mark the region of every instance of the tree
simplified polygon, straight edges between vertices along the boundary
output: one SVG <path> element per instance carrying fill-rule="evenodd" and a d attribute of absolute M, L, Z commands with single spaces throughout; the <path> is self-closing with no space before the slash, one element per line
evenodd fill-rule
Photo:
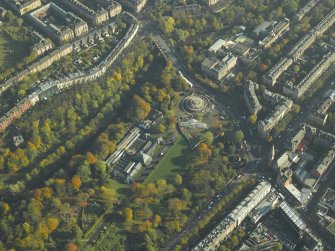
<path fill-rule="evenodd" d="M 160 23 L 161 24 L 161 28 L 163 31 L 163 32 L 168 34 L 172 32 L 174 30 L 175 22 L 174 18 L 172 17 L 168 17 L 163 19 L 162 19 Z"/>
<path fill-rule="evenodd" d="M 81 180 L 79 176 L 74 176 L 71 181 L 71 183 L 73 187 L 75 190 L 79 190 L 79 189 L 81 185 Z"/>
<path fill-rule="evenodd" d="M 251 124 L 255 124 L 257 120 L 257 116 L 254 114 L 253 114 L 249 116 L 249 121 Z"/>
<path fill-rule="evenodd" d="M 124 218 L 126 222 L 128 222 L 132 220 L 133 218 L 133 214 L 132 209 L 128 208 L 125 208 L 123 211 Z"/>
<path fill-rule="evenodd" d="M 237 143 L 241 144 L 243 139 L 244 139 L 244 133 L 240 130 L 239 130 L 235 132 L 234 135 L 233 139 L 235 143 Z"/>
<path fill-rule="evenodd" d="M 300 105 L 296 104 L 293 104 L 292 109 L 293 112 L 296 113 L 300 113 L 300 109 L 301 111 Z"/>
<path fill-rule="evenodd" d="M 183 179 L 181 175 L 177 174 L 174 178 L 174 181 L 175 185 L 181 185 L 183 181 Z"/>
<path fill-rule="evenodd" d="M 203 139 L 204 137 L 204 142 L 208 145 L 210 145 L 208 146 L 212 145 L 214 138 L 213 133 L 209 131 L 205 133 L 204 132 Z"/>
<path fill-rule="evenodd" d="M 128 110 L 130 111 L 129 116 L 130 118 L 134 118 L 139 120 L 143 120 L 149 113 L 151 109 L 150 104 L 149 104 L 143 99 L 137 95 L 134 95 L 132 100 L 132 104 L 131 109 Z"/>
<path fill-rule="evenodd" d="M 79 251 L 79 249 L 77 245 L 75 243 L 71 242 L 65 245 L 65 250 L 68 251 Z"/>
<path fill-rule="evenodd" d="M 89 162 L 87 163 L 94 164 L 97 162 L 96 156 L 95 158 L 95 155 L 90 152 L 87 152 L 86 156 L 86 160 Z"/>
<path fill-rule="evenodd" d="M 50 231 L 51 232 L 55 231 L 57 228 L 59 224 L 59 222 L 57 218 L 56 218 L 50 217 L 52 218 L 48 218 L 47 221 L 47 225 Z"/>
<path fill-rule="evenodd" d="M 210 157 L 211 157 L 212 153 L 211 149 L 209 148 L 207 144 L 203 143 L 200 143 L 197 149 L 198 149 L 198 153 L 200 157 L 200 160 L 203 162 L 207 162 Z"/>

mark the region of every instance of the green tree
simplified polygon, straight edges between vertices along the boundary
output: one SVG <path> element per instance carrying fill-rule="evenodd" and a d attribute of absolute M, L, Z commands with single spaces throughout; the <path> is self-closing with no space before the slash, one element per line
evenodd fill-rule
<path fill-rule="evenodd" d="M 254 114 L 253 114 L 249 116 L 249 121 L 251 124 L 255 124 L 257 120 L 257 116 Z"/>
<path fill-rule="evenodd" d="M 235 143 L 241 144 L 244 138 L 244 133 L 240 130 L 239 130 L 235 132 L 234 135 L 233 139 Z"/>

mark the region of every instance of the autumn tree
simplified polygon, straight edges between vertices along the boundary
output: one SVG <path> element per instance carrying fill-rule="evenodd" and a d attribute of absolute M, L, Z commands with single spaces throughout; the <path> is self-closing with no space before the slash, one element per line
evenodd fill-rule
<path fill-rule="evenodd" d="M 79 189 L 81 185 L 81 180 L 79 176 L 74 176 L 71 181 L 71 183 L 73 187 L 75 190 L 79 190 Z"/>
<path fill-rule="evenodd" d="M 79 251 L 79 249 L 77 245 L 75 243 L 71 242 L 69 244 L 68 242 L 65 246 L 65 251 Z"/>
<path fill-rule="evenodd" d="M 201 161 L 203 162 L 207 162 L 210 157 L 212 156 L 212 152 L 210 148 L 209 148 L 207 144 L 203 143 L 200 143 L 198 147 L 197 146 L 198 154 L 199 156 Z"/>
<path fill-rule="evenodd" d="M 48 228 L 50 231 L 51 232 L 55 231 L 57 228 L 59 224 L 59 220 L 57 218 L 51 217 L 47 219 L 47 224 Z"/>
<path fill-rule="evenodd" d="M 126 222 L 128 222 L 132 220 L 133 218 L 133 213 L 132 209 L 128 208 L 125 208 L 123 211 L 123 215 Z"/>
<path fill-rule="evenodd" d="M 93 153 L 89 152 L 87 152 L 86 155 L 86 160 L 87 160 L 89 164 L 95 164 L 97 161 L 97 159 Z"/>
<path fill-rule="evenodd" d="M 129 118 L 134 118 L 140 120 L 142 120 L 147 117 L 151 109 L 150 104 L 149 104 L 143 99 L 137 95 L 134 95 L 132 101 L 132 105 L 130 110 L 129 108 L 130 113 L 128 114 L 129 116 Z"/>

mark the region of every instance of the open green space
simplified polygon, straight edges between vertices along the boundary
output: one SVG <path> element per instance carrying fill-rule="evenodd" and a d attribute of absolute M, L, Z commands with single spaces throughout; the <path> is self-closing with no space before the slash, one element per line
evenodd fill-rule
<path fill-rule="evenodd" d="M 30 52 L 29 48 L 29 44 L 25 42 L 21 42 L 10 39 L 6 34 L 0 33 L 0 64 L 3 68 L 2 70 L 13 66 L 26 56 L 28 56 Z M 0 70 L 1 72 L 1 68 L 0 66 Z"/>
<path fill-rule="evenodd" d="M 188 157 L 190 150 L 187 143 L 183 137 L 179 136 L 176 141 L 167 152 L 157 166 L 151 173 L 145 181 L 146 185 L 148 183 L 154 182 L 159 179 L 162 178 L 166 179 L 175 175 L 183 171 L 188 163 Z"/>

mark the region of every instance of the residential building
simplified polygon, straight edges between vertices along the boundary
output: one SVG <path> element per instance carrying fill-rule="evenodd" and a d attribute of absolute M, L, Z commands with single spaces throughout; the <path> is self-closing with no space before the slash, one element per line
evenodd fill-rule
<path fill-rule="evenodd" d="M 331 107 L 333 105 L 333 101 L 332 98 L 328 97 L 327 97 L 321 105 L 320 107 L 319 107 L 314 111 L 308 115 L 307 120 L 309 123 L 315 126 L 322 127 L 324 127 L 327 121 L 328 115 L 328 111 Z"/>
<path fill-rule="evenodd" d="M 284 71 L 285 71 L 292 65 L 293 61 L 291 58 L 282 58 L 268 73 L 263 76 L 263 82 L 266 84 L 273 86 L 276 84 L 277 80 L 281 75 Z"/>
<path fill-rule="evenodd" d="M 254 83 L 254 82 L 250 80 L 245 84 L 244 89 L 244 98 L 250 114 L 252 114 L 257 115 L 258 113 L 262 108 L 262 106 L 259 101 L 256 94 L 256 90 L 258 89 L 258 84 Z"/>
<path fill-rule="evenodd" d="M 5 0 L 13 9 L 21 15 L 21 16 L 34 10 L 41 6 L 41 0 Z"/>
<path fill-rule="evenodd" d="M 201 66 L 202 71 L 208 75 L 212 78 L 216 80 L 220 80 L 228 74 L 236 64 L 237 62 L 237 57 L 232 55 L 233 54 L 226 54 L 226 56 L 221 60 L 215 57 L 206 58 L 202 63 Z"/>
<path fill-rule="evenodd" d="M 42 36 L 42 35 L 35 31 L 33 31 L 31 35 L 32 36 L 32 40 L 34 44 L 32 47 L 32 51 L 34 51 L 38 56 L 45 53 L 53 48 L 53 44 L 50 39 L 47 39 Z"/>
<path fill-rule="evenodd" d="M 81 19 L 70 12 L 66 12 L 57 5 L 52 2 L 32 12 L 28 15 L 28 19 L 38 28 L 43 32 L 55 40 L 56 42 L 63 43 L 73 39 L 75 37 L 80 36 L 88 31 L 88 27 L 86 22 Z M 53 15 L 56 20 L 61 18 L 62 24 L 55 23 L 50 17 L 48 18 L 49 15 Z"/>
<path fill-rule="evenodd" d="M 96 0 L 100 5 L 101 7 L 106 9 L 108 11 L 109 17 L 110 18 L 112 18 L 118 15 L 122 12 L 122 6 L 117 2 L 113 0 Z"/>
<path fill-rule="evenodd" d="M 310 90 L 312 86 L 316 81 L 328 68 L 334 64 L 335 60 L 335 52 L 328 52 L 322 59 L 308 74 L 308 75 L 303 78 L 299 83 L 295 85 L 294 86 L 292 82 L 287 82 L 283 87 L 283 93 L 288 96 L 295 100 L 299 100 L 302 97 Z"/>
<path fill-rule="evenodd" d="M 88 21 L 90 23 L 94 25 L 100 25 L 110 19 L 110 13 L 114 14 L 117 13 L 121 12 L 120 6 L 116 3 L 112 1 L 110 5 L 109 5 L 109 1 L 105 0 L 100 0 L 97 2 L 104 5 L 98 6 L 96 10 L 93 10 L 77 0 L 61 0 L 59 1 L 70 8 L 77 14 Z M 111 8 L 107 7 L 106 6 L 111 6 L 109 7 Z"/>
<path fill-rule="evenodd" d="M 242 222 L 249 214 L 267 195 L 271 190 L 271 184 L 265 181 L 261 181 L 252 191 L 230 214 L 213 229 L 212 229 L 210 233 L 195 246 L 192 250 L 195 251 L 215 251 L 219 247 L 221 242 L 228 237 L 231 232 L 242 223 Z"/>
<path fill-rule="evenodd" d="M 290 22 L 290 20 L 286 18 L 282 19 L 284 20 L 278 22 L 276 21 L 272 22 L 270 26 L 267 28 L 266 33 L 267 35 L 263 39 L 259 41 L 259 45 L 263 48 L 268 48 L 279 38 L 287 31 L 289 30 Z"/>
<path fill-rule="evenodd" d="M 218 3 L 220 0 L 202 0 L 202 1 L 205 5 L 210 7 L 211 6 L 212 6 Z"/>
<path fill-rule="evenodd" d="M 265 119 L 258 122 L 258 135 L 262 138 L 266 138 L 274 127 L 278 124 L 291 109 L 294 101 L 288 100 L 283 103 L 284 104 L 278 105 L 275 108 Z"/>
<path fill-rule="evenodd" d="M 188 16 L 195 16 L 201 14 L 201 6 L 197 4 L 193 4 L 189 5 L 185 5 L 174 7 L 172 10 L 172 16 L 175 18 L 183 17 Z"/>
<path fill-rule="evenodd" d="M 294 18 L 296 21 L 301 21 L 301 20 L 315 5 L 321 1 L 319 0 L 311 0 L 299 10 L 298 11 L 295 15 Z"/>
<path fill-rule="evenodd" d="M 129 7 L 132 11 L 136 12 L 140 12 L 143 9 L 147 2 L 147 0 L 120 0 L 121 4 L 124 4 L 128 9 Z"/>
<path fill-rule="evenodd" d="M 329 133 L 317 128 L 307 124 L 305 124 L 304 127 L 306 131 L 306 138 L 312 143 L 318 146 L 323 147 L 328 149 L 329 147 L 334 145 L 335 143 L 335 137 L 333 134 Z"/>
<path fill-rule="evenodd" d="M 288 150 L 295 152 L 305 137 L 306 133 L 305 129 L 303 128 L 302 128 L 294 135 L 292 139 L 288 140 L 287 145 Z"/>
<path fill-rule="evenodd" d="M 279 61 L 267 74 L 263 76 L 264 83 L 274 86 L 280 76 L 293 62 L 297 60 L 303 55 L 304 51 L 312 45 L 318 36 L 322 35 L 324 31 L 326 31 L 335 21 L 335 9 L 333 9 L 320 23 L 300 40 L 298 41 L 288 54 L 288 58 L 284 58 Z"/>
<path fill-rule="evenodd" d="M 311 172 L 314 177 L 318 178 L 322 176 L 329 168 L 333 162 L 335 157 L 335 144 L 324 156 L 317 164 L 315 168 Z"/>

